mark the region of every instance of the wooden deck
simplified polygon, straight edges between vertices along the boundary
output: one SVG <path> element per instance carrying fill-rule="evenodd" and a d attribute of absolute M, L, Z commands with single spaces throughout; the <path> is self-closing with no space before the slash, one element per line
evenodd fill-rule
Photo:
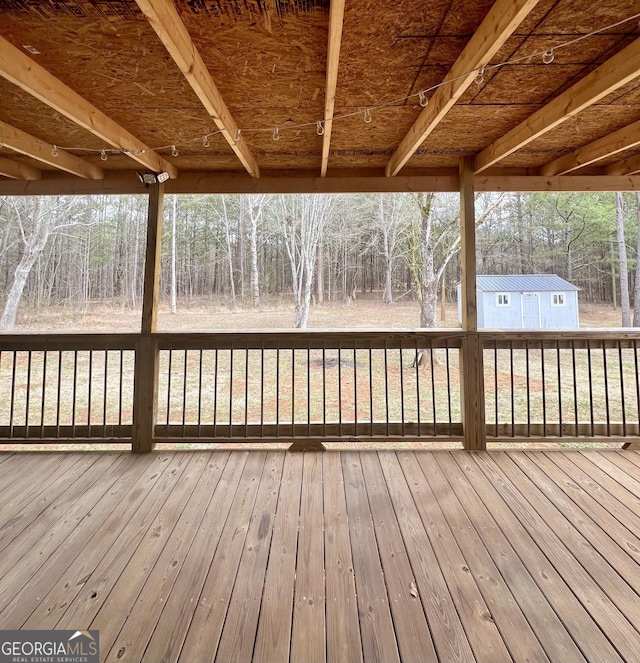
<path fill-rule="evenodd" d="M 451 662 L 637 662 L 640 658 L 640 453 L 631 451 L 503 452 L 336 452 L 295 454 L 278 451 L 161 452 L 138 457 L 127 453 L 0 454 L 0 629 L 99 629 L 102 661 L 259 663 Z"/>

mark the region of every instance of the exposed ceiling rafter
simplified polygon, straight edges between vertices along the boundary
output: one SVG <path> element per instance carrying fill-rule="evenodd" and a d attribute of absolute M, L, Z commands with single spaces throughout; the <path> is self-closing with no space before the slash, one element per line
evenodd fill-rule
<path fill-rule="evenodd" d="M 86 179 L 100 180 L 104 178 L 104 173 L 101 168 L 91 163 L 62 150 L 58 151 L 58 156 L 52 156 L 53 147 L 54 146 L 4 122 L 0 121 L 0 136 L 3 146 L 58 169 Z"/>
<path fill-rule="evenodd" d="M 0 175 L 13 179 L 20 180 L 40 180 L 42 177 L 42 172 L 39 170 L 26 165 L 4 157 L 0 157 Z"/>
<path fill-rule="evenodd" d="M 640 173 L 640 155 L 636 155 L 610 165 L 606 169 L 606 174 L 611 176 L 622 175 L 628 175 Z"/>
<path fill-rule="evenodd" d="M 476 158 L 475 173 L 481 172 L 558 126 L 567 120 L 626 84 L 640 75 L 640 39 L 637 39 L 550 102 L 479 153 Z"/>
<path fill-rule="evenodd" d="M 442 85 L 434 93 L 428 103 L 402 141 L 386 167 L 386 176 L 393 176 L 397 174 L 429 135 L 441 121 L 475 79 L 477 69 L 488 63 L 518 26 L 537 4 L 539 0 L 497 0 L 494 4 L 449 71 Z"/>
<path fill-rule="evenodd" d="M 577 149 L 550 162 L 540 168 L 540 174 L 548 176 L 565 174 L 589 165 L 612 155 L 640 145 L 640 121 L 637 121 L 595 141 Z"/>
<path fill-rule="evenodd" d="M 127 155 L 145 167 L 156 172 L 167 172 L 174 179 L 177 175 L 177 170 L 174 166 L 152 150 L 121 126 L 5 39 L 0 36 L 0 75 L 22 89 L 115 148 L 126 151 Z"/>
<path fill-rule="evenodd" d="M 137 4 L 146 17 L 161 41 L 185 77 L 222 134 L 249 174 L 259 178 L 260 171 L 257 162 L 243 136 L 237 133 L 238 127 L 193 42 L 180 16 L 171 0 L 136 0 Z"/>
<path fill-rule="evenodd" d="M 335 103 L 339 62 L 343 25 L 345 0 L 332 0 L 330 5 L 326 79 L 325 94 L 324 129 L 322 149 L 321 176 L 325 177 L 327 173 Z"/>

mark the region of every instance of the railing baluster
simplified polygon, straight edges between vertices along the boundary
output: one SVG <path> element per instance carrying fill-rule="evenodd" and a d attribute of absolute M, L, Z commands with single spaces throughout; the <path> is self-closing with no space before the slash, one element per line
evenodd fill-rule
<path fill-rule="evenodd" d="M 245 386 L 244 409 L 244 437 L 247 438 L 248 436 L 248 420 L 249 398 L 249 354 L 248 339 L 245 342 Z"/>
<path fill-rule="evenodd" d="M 261 396 L 260 401 L 260 437 L 264 437 L 264 384 L 265 380 L 264 379 L 265 374 L 264 367 L 264 362 L 265 348 L 263 342 L 260 348 L 260 392 Z"/>
<path fill-rule="evenodd" d="M 434 351 L 433 346 L 431 343 L 429 347 L 430 369 L 432 400 L 433 426 L 433 435 L 436 436 L 438 435 L 437 423 L 436 400 L 435 378 L 434 361 Z"/>
<path fill-rule="evenodd" d="M 183 352 L 183 377 L 182 375 L 183 383 L 182 406 L 182 429 L 181 434 L 183 439 L 185 437 L 186 429 L 187 394 L 188 363 L 188 356 L 189 350 L 185 348 Z"/>
<path fill-rule="evenodd" d="M 199 353 L 198 360 L 198 393 L 197 416 L 197 437 L 200 438 L 201 436 L 202 414 L 202 384 L 203 362 L 203 352 L 202 343 L 201 341 L 198 349 Z"/>
<path fill-rule="evenodd" d="M 526 378 L 526 394 L 527 426 L 527 437 L 531 437 L 531 405 L 530 376 L 530 365 L 529 342 L 528 340 L 525 340 L 525 356 Z"/>
<path fill-rule="evenodd" d="M 633 344 L 634 364 L 635 371 L 634 372 L 635 377 L 636 395 L 636 418 L 638 426 L 638 434 L 640 434 L 640 380 L 638 358 L 638 347 L 637 342 L 634 338 Z"/>
<path fill-rule="evenodd" d="M 373 361 L 372 352 L 372 343 L 369 339 L 369 346 L 368 350 L 369 358 L 369 388 L 370 422 L 370 436 L 373 437 L 374 408 L 373 393 L 373 370 L 372 359 Z"/>
<path fill-rule="evenodd" d="M 229 428 L 229 432 L 228 436 L 229 438 L 233 437 L 233 379 L 234 357 L 235 344 L 233 341 L 231 344 L 231 348 L 229 352 L 230 359 L 229 360 Z"/>
<path fill-rule="evenodd" d="M 295 348 L 292 348 L 292 354 L 291 383 L 291 433 L 292 437 L 295 437 L 295 371 Z"/>
<path fill-rule="evenodd" d="M 307 408 L 307 437 L 309 438 L 311 435 L 311 374 L 311 363 L 310 344 L 311 343 L 307 342 Z"/>
<path fill-rule="evenodd" d="M 326 405 L 326 341 L 327 340 L 323 339 L 322 346 L 322 399 L 323 417 L 322 421 L 323 425 L 323 436 L 327 436 L 327 428 Z"/>
<path fill-rule="evenodd" d="M 495 412 L 495 434 L 497 438 L 499 431 L 499 403 L 498 380 L 498 349 L 497 340 L 494 340 L 494 388 L 495 400 L 494 404 Z"/>
<path fill-rule="evenodd" d="M 213 435 L 214 439 L 217 439 L 217 415 L 218 393 L 218 346 L 214 350 L 215 353 L 214 358 L 214 383 L 213 406 Z"/>
<path fill-rule="evenodd" d="M 280 431 L 280 364 L 280 353 L 279 340 L 276 347 L 276 437 L 279 437 Z"/>
<path fill-rule="evenodd" d="M 589 388 L 589 397 L 590 419 L 590 428 L 591 436 L 594 437 L 594 411 L 593 390 L 592 367 L 591 347 L 591 343 L 589 339 L 587 339 L 587 354 L 588 366 Z"/>
<path fill-rule="evenodd" d="M 511 401 L 511 437 L 515 437 L 515 400 L 514 377 L 514 370 L 513 347 L 513 341 L 509 341 L 510 370 L 510 379 Z"/>
<path fill-rule="evenodd" d="M 107 437 L 106 433 L 107 429 L 107 404 L 108 382 L 108 349 L 105 348 L 104 353 L 104 369 L 103 392 L 103 438 Z"/>
<path fill-rule="evenodd" d="M 72 403 L 72 437 L 75 437 L 76 417 L 77 375 L 78 355 L 78 351 L 74 350 L 73 378 Z"/>
<path fill-rule="evenodd" d="M 578 404 L 577 381 L 576 351 L 575 350 L 575 341 L 571 341 L 572 357 L 573 386 L 574 400 L 574 414 L 575 428 L 574 433 L 576 437 L 579 436 L 579 415 Z"/>
<path fill-rule="evenodd" d="M 420 367 L 418 362 L 419 352 L 417 338 L 414 338 L 415 364 L 416 390 L 416 399 L 418 436 L 421 436 L 421 429 L 420 406 L 420 392 L 419 373 Z"/>
<path fill-rule="evenodd" d="M 166 426 L 165 435 L 168 439 L 169 435 L 170 411 L 171 405 L 171 392 L 172 376 L 172 372 L 173 350 L 171 345 L 168 351 L 168 364 L 167 387 L 167 396 L 166 419 Z"/>
<path fill-rule="evenodd" d="M 122 421 L 123 399 L 123 383 L 124 361 L 124 350 L 120 348 L 119 355 L 119 383 L 118 400 L 119 404 L 118 411 L 118 437 L 122 437 Z"/>
<path fill-rule="evenodd" d="M 385 338 L 384 343 L 384 361 L 385 375 L 384 379 L 385 389 L 385 410 L 386 432 L 387 438 L 389 435 L 389 400 L 388 357 L 388 352 L 387 341 Z"/>
<path fill-rule="evenodd" d="M 449 436 L 452 436 L 452 415 L 451 388 L 450 365 L 449 342 L 447 338 L 445 341 L 446 375 L 447 375 L 447 387 L 448 409 L 448 432 Z"/>
<path fill-rule="evenodd" d="M 398 355 L 399 359 L 400 389 L 401 403 L 401 433 L 404 438 L 405 435 L 405 400 L 404 396 L 405 392 L 404 387 L 403 355 L 403 347 L 401 342 L 399 349 Z"/>
<path fill-rule="evenodd" d="M 342 422 L 342 369 L 341 358 L 341 344 L 339 340 L 338 345 L 338 408 L 339 430 L 339 435 L 341 438 L 343 433 Z"/>
<path fill-rule="evenodd" d="M 29 426 L 30 404 L 31 379 L 32 357 L 32 351 L 28 349 L 27 362 L 27 375 L 26 384 L 25 407 L 25 438 L 29 438 Z"/>
<path fill-rule="evenodd" d="M 543 436 L 547 438 L 547 424 L 546 401 L 546 392 L 545 369 L 544 343 L 541 339 L 540 343 L 541 349 L 541 371 L 542 393 L 543 424 Z"/>
<path fill-rule="evenodd" d="M 358 414 L 357 381 L 357 365 L 356 348 L 354 342 L 353 355 L 353 369 L 354 391 L 354 435 L 358 435 Z"/>
<path fill-rule="evenodd" d="M 87 437 L 90 438 L 91 436 L 91 408 L 92 404 L 93 360 L 93 351 L 89 349 L 88 354 L 88 376 L 87 399 Z"/>
<path fill-rule="evenodd" d="M 602 346 L 603 363 L 604 383 L 606 418 L 606 423 L 607 437 L 610 437 L 611 433 L 610 410 L 609 394 L 608 381 L 608 369 L 606 351 L 606 345 L 604 339 L 601 344 Z"/>
<path fill-rule="evenodd" d="M 12 376 L 11 385 L 11 395 L 9 424 L 10 436 L 12 439 L 14 436 L 14 410 L 15 406 L 16 384 L 17 356 L 17 351 L 13 350 L 13 355 Z"/>
<path fill-rule="evenodd" d="M 620 375 L 620 388 L 621 410 L 623 430 L 623 436 L 627 437 L 626 414 L 625 392 L 624 385 L 624 374 L 623 365 L 622 348 L 620 340 L 617 340 Z"/>
<path fill-rule="evenodd" d="M 559 433 L 559 437 L 563 437 L 563 427 L 562 404 L 562 391 L 561 368 L 561 360 L 560 345 L 558 340 L 556 340 L 556 351 L 557 367 L 558 389 L 558 405 Z"/>
<path fill-rule="evenodd" d="M 40 435 L 41 439 L 44 438 L 45 422 L 46 381 L 47 363 L 47 352 L 46 348 L 43 352 L 42 375 L 41 405 L 41 426 Z"/>
<path fill-rule="evenodd" d="M 58 351 L 58 365 L 57 384 L 56 407 L 56 438 L 60 438 L 60 421 L 61 399 L 62 374 L 63 358 L 63 351 Z M 120 410 L 122 409 L 120 406 Z"/>

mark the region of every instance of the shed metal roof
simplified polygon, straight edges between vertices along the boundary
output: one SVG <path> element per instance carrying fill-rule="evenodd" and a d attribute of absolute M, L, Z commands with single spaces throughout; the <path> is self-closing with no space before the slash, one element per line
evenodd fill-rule
<path fill-rule="evenodd" d="M 552 274 L 540 274 L 536 275 L 477 275 L 477 289 L 480 291 L 490 292 L 515 291 L 525 292 L 534 291 L 577 291 L 579 288 L 559 276 Z"/>

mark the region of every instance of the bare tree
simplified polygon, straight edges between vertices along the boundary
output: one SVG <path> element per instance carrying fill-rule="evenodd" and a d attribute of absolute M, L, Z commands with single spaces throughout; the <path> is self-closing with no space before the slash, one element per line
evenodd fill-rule
<path fill-rule="evenodd" d="M 630 306 L 628 276 L 628 265 L 624 229 L 623 200 L 622 193 L 616 192 L 616 223 L 619 264 L 620 268 L 619 273 L 621 299 L 622 321 L 622 327 L 630 327 Z"/>
<path fill-rule="evenodd" d="M 51 235 L 63 228 L 79 224 L 79 221 L 73 218 L 73 205 L 69 199 L 58 197 L 48 200 L 38 196 L 14 200 L 8 203 L 5 199 L 5 208 L 10 210 L 11 217 L 18 226 L 23 248 L 21 258 L 16 268 L 0 320 L 0 331 L 12 330 L 15 325 L 18 310 L 27 280 L 34 264 L 44 249 Z"/>
<path fill-rule="evenodd" d="M 260 283 L 258 265 L 258 230 L 262 222 L 265 202 L 267 197 L 265 193 L 261 195 L 251 195 L 247 197 L 250 225 L 250 273 L 251 295 L 251 303 L 253 307 L 258 307 L 260 303 Z"/>
<path fill-rule="evenodd" d="M 335 198 L 321 195 L 301 195 L 297 196 L 280 196 L 279 221 L 289 260 L 293 288 L 294 308 L 294 327 L 299 328 L 307 328 L 311 301 L 312 287 L 316 264 L 317 248 L 327 218 L 333 207 Z"/>

